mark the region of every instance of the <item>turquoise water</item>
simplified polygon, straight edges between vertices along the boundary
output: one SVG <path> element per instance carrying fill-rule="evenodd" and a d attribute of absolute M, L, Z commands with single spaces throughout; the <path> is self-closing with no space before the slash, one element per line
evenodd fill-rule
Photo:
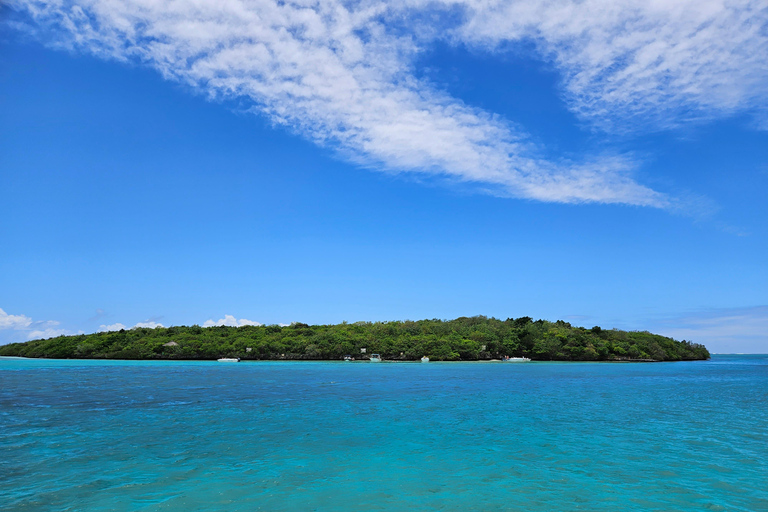
<path fill-rule="evenodd" d="M 756 356 L 715 356 L 708 362 L 637 364 L 583 363 L 402 363 L 260 362 L 256 363 L 43 361 L 0 358 L 0 510 L 460 510 L 611 510 L 768 510 L 768 355 Z"/>

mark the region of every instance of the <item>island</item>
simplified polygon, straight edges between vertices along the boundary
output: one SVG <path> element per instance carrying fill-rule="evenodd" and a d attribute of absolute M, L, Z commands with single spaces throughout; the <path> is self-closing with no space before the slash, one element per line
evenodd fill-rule
<path fill-rule="evenodd" d="M 269 325 L 235 327 L 221 326 L 209 327 L 183 326 L 144 328 L 48 338 L 0 346 L 0 356 L 69 359 L 130 359 L 213 360 L 221 358 L 239 358 L 243 360 L 341 360 L 346 356 L 359 360 L 379 353 L 386 360 L 415 361 L 425 356 L 434 361 L 475 361 L 499 359 L 505 357 L 527 357 L 533 360 L 562 361 L 673 361 L 710 359 L 710 355 L 705 346 L 685 340 L 681 341 L 644 331 L 576 327 L 562 320 L 554 322 L 523 317 L 503 320 L 481 316 L 473 316 L 447 320 L 396 321 L 343 323 L 334 325 L 311 325 L 297 322 L 287 326 Z"/>

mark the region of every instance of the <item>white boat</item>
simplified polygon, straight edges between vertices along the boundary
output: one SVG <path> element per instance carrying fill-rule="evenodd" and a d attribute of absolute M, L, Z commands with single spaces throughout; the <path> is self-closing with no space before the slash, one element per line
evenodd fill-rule
<path fill-rule="evenodd" d="M 426 356 L 424 356 L 421 358 L 421 362 L 423 363 L 427 363 L 431 360 Z"/>
<path fill-rule="evenodd" d="M 343 359 L 346 362 L 350 362 L 354 360 L 354 358 L 350 355 L 345 355 Z"/>
<path fill-rule="evenodd" d="M 506 356 L 501 360 L 504 362 L 530 362 L 531 360 L 530 358 L 522 357 L 506 357 Z"/>
<path fill-rule="evenodd" d="M 216 361 L 220 362 L 240 362 L 240 358 L 221 358 Z"/>
<path fill-rule="evenodd" d="M 381 362 L 381 356 L 378 354 L 371 354 L 370 358 L 370 362 Z"/>

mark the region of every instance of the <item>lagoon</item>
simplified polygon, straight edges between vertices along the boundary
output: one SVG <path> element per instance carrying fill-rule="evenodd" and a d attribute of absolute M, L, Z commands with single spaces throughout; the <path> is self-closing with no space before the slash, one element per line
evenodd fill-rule
<path fill-rule="evenodd" d="M 641 364 L 593 363 L 438 363 L 248 362 L 225 364 L 213 362 L 0 359 L 0 510 L 404 510 L 714 510 L 768 510 L 768 494 L 764 484 L 768 469 L 768 355 L 714 356 L 708 361 Z"/>

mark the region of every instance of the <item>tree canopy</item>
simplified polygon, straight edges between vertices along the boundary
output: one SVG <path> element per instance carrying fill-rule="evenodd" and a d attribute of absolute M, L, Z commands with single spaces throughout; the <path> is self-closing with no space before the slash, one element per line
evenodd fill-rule
<path fill-rule="evenodd" d="M 529 317 L 501 319 L 473 316 L 444 321 L 440 320 L 341 323 L 334 325 L 312 325 L 297 323 L 286 326 L 273 325 L 233 327 L 222 326 L 202 328 L 198 325 L 134 329 L 42 339 L 0 346 L 0 356 L 17 356 L 41 358 L 120 359 L 216 359 L 222 357 L 238 357 L 244 360 L 338 360 L 348 354 L 360 359 L 379 352 L 385 359 L 416 360 L 426 355 L 432 360 L 487 360 L 505 356 L 526 357 L 537 360 L 580 361 L 606 361 L 639 360 L 670 361 L 707 359 L 711 356 L 704 345 L 674 339 L 643 331 L 575 327 L 564 321 L 533 320 Z"/>

